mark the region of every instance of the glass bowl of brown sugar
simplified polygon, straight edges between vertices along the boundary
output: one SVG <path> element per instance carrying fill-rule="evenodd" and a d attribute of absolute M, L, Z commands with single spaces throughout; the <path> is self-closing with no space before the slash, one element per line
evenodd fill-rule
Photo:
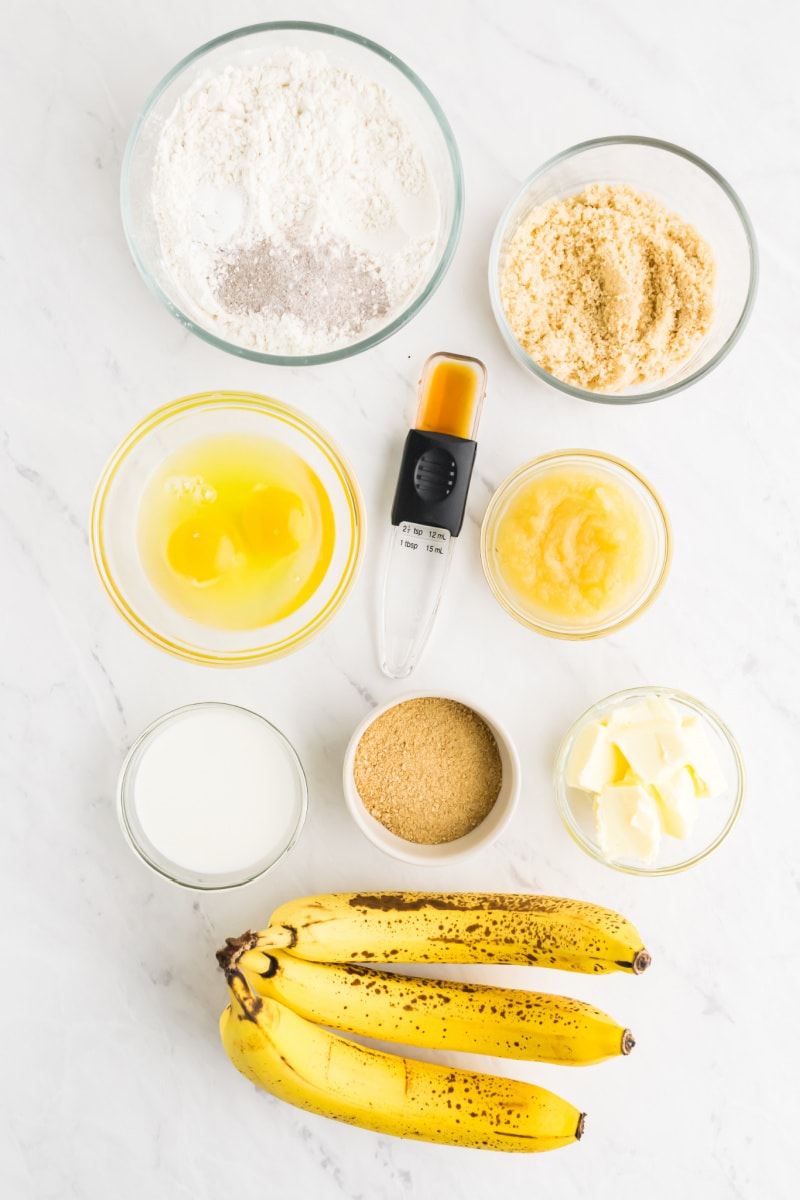
<path fill-rule="evenodd" d="M 514 745 L 501 724 L 468 700 L 428 693 L 417 693 L 388 703 L 371 712 L 356 729 L 346 751 L 343 773 L 344 793 L 349 812 L 363 834 L 380 849 L 396 859 L 417 865 L 446 865 L 470 856 L 495 841 L 507 827 L 517 803 L 520 787 L 520 764 Z"/>

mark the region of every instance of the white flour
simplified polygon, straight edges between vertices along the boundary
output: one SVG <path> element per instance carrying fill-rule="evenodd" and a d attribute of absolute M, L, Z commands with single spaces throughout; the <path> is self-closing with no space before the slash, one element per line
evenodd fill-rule
<path fill-rule="evenodd" d="M 324 55 L 287 49 L 253 65 L 232 67 L 184 94 L 165 125 L 158 144 L 153 181 L 153 207 L 167 269 L 183 293 L 188 314 L 226 341 L 275 354 L 315 354 L 353 343 L 386 324 L 404 306 L 426 274 L 439 220 L 438 197 L 420 148 L 401 119 L 390 94 L 378 84 L 332 65 Z"/>

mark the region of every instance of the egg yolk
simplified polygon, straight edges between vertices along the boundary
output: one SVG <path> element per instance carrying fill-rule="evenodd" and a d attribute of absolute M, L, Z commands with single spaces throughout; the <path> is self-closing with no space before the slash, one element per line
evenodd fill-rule
<path fill-rule="evenodd" d="M 169 537 L 166 550 L 167 562 L 177 574 L 199 585 L 211 582 L 232 566 L 236 555 L 235 547 L 230 537 L 226 536 L 223 524 L 213 519 L 195 517 L 179 524 Z"/>
<path fill-rule="evenodd" d="M 141 563 L 152 585 L 169 605 L 184 616 L 209 627 L 234 631 L 260 628 L 292 615 L 306 603 L 322 582 L 332 559 L 335 541 L 334 518 L 330 500 L 319 478 L 304 460 L 289 447 L 269 437 L 246 434 L 217 434 L 186 444 L 166 458 L 145 486 L 139 508 L 137 538 Z"/>
<path fill-rule="evenodd" d="M 308 535 L 308 519 L 301 497 L 288 489 L 275 486 L 260 486 L 255 488 L 244 504 L 242 511 L 242 528 L 248 551 L 262 563 L 274 562 L 296 552 Z"/>

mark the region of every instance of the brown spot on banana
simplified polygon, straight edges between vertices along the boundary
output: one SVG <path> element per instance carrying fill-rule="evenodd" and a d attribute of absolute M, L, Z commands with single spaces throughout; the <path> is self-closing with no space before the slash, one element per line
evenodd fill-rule
<path fill-rule="evenodd" d="M 276 957 L 267 953 L 265 956 L 268 964 L 266 970 L 259 972 L 260 977 L 266 980 L 274 977 L 277 973 L 279 968 L 279 964 Z"/>
<path fill-rule="evenodd" d="M 413 893 L 368 893 L 364 894 L 355 894 L 349 898 L 348 902 L 351 907 L 388 912 L 411 912 L 429 908 L 444 911 L 463 911 L 464 905 L 447 896 L 418 895 Z"/>

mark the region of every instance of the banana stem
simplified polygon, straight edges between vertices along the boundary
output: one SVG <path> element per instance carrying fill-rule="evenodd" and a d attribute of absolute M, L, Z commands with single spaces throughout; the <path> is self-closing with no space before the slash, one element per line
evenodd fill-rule
<path fill-rule="evenodd" d="M 257 948 L 261 950 L 286 949 L 290 950 L 297 945 L 298 936 L 296 928 L 286 925 L 271 926 L 255 935 L 254 946 L 249 948 Z"/>
<path fill-rule="evenodd" d="M 627 1056 L 635 1046 L 635 1039 L 630 1029 L 624 1029 L 621 1041 L 621 1050 L 622 1054 Z"/>
<path fill-rule="evenodd" d="M 235 969 L 243 954 L 257 945 L 258 935 L 248 930 L 241 937 L 227 938 L 225 946 L 216 952 L 216 958 L 221 969 L 227 974 Z"/>
<path fill-rule="evenodd" d="M 231 994 L 232 1002 L 236 1005 L 240 1019 L 245 1019 L 257 1023 L 258 1014 L 264 1007 L 263 1000 L 254 994 L 243 974 L 237 969 L 233 968 L 226 970 L 226 979 Z"/>
<path fill-rule="evenodd" d="M 273 949 L 291 949 L 297 942 L 297 932 L 289 926 L 274 926 L 258 932 L 248 931 L 238 937 L 226 938 L 225 946 L 215 953 L 219 966 L 226 974 L 237 967 L 241 958 L 246 952 L 256 949 L 268 950 Z"/>

